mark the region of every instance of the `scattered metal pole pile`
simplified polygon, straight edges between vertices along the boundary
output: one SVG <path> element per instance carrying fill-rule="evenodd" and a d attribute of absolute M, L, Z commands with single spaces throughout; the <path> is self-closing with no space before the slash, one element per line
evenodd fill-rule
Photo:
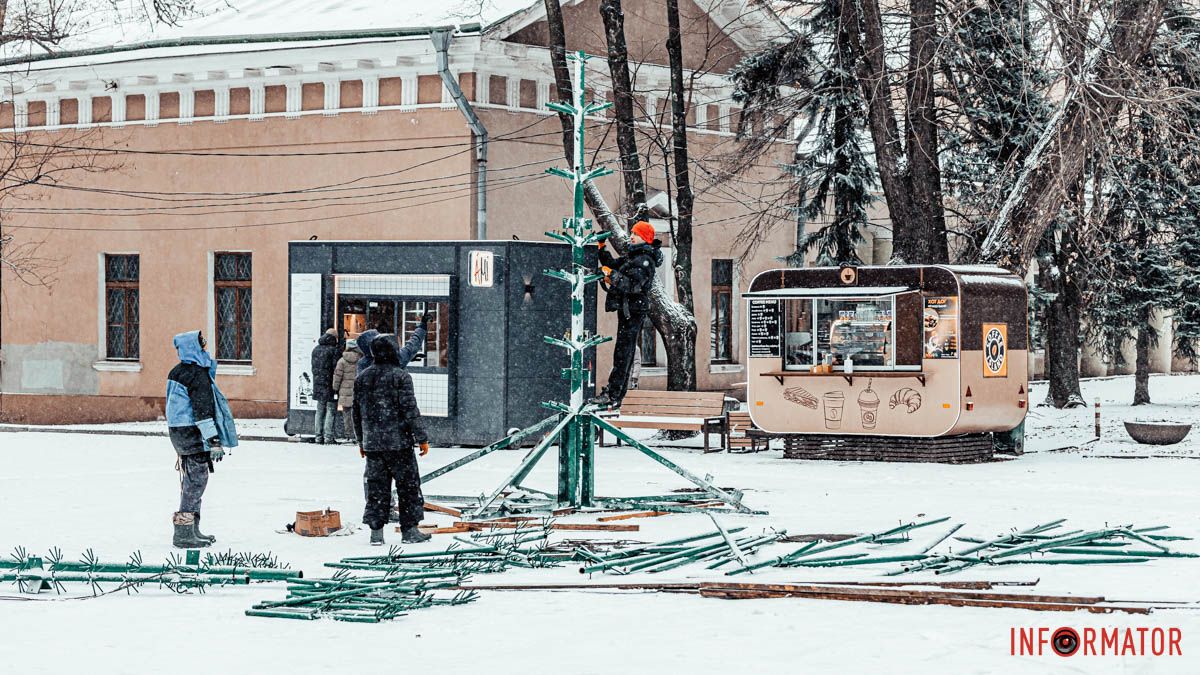
<path fill-rule="evenodd" d="M 744 558 L 762 547 L 774 543 L 787 535 L 784 531 L 771 531 L 760 535 L 732 536 L 745 531 L 744 527 L 725 529 L 718 525 L 718 529 L 709 533 L 623 549 L 602 556 L 583 547 L 576 549 L 575 555 L 588 563 L 580 567 L 580 573 L 609 572 L 624 574 L 642 571 L 653 573 L 663 572 L 691 564 L 707 562 L 706 569 L 718 569 L 730 563 L 739 562 L 744 565 Z"/>
<path fill-rule="evenodd" d="M 958 536 L 953 540 L 969 545 L 958 550 L 951 546 L 940 552 L 934 552 L 964 526 L 958 523 L 921 549 L 881 553 L 880 548 L 911 543 L 911 531 L 947 522 L 949 517 L 935 519 L 909 523 L 874 533 L 833 540 L 818 538 L 789 553 L 730 570 L 727 575 L 738 575 L 769 567 L 839 567 L 903 563 L 901 567 L 885 573 L 890 576 L 922 571 L 932 571 L 937 575 L 950 574 L 979 565 L 1043 564 L 1123 564 L 1147 562 L 1157 558 L 1197 558 L 1200 554 L 1173 551 L 1160 542 L 1191 540 L 1187 537 L 1164 534 L 1167 525 L 1136 529 L 1131 525 L 1089 530 L 1062 530 L 1064 520 L 1058 520 L 1002 535 L 988 540 Z"/>
<path fill-rule="evenodd" d="M 511 567 L 534 568 L 553 566 L 574 553 L 547 549 L 552 523 L 547 521 L 537 526 L 523 523 L 516 529 L 474 533 L 470 539 L 455 537 L 457 542 L 442 550 L 405 552 L 397 546 L 380 555 L 349 557 L 324 565 L 338 571 L 329 579 L 290 579 L 286 600 L 258 603 L 245 613 L 249 616 L 309 620 L 324 618 L 342 621 L 373 623 L 394 619 L 418 609 L 442 605 L 460 605 L 477 599 L 475 592 L 460 590 L 447 598 L 434 592 L 458 588 L 471 574 L 501 572 Z"/>
<path fill-rule="evenodd" d="M 32 555 L 19 546 L 8 560 L 0 560 L 0 582 L 16 582 L 24 593 L 38 593 L 44 590 L 65 591 L 65 583 L 87 583 L 95 595 L 104 592 L 100 584 L 118 583 L 118 590 L 132 591 L 147 583 L 155 583 L 176 592 L 184 592 L 194 589 L 202 592 L 205 587 L 217 585 L 244 585 L 254 581 L 279 581 L 303 577 L 302 571 L 285 569 L 272 554 L 236 554 L 231 551 L 220 554 L 207 554 L 202 561 L 199 551 L 188 551 L 184 559 L 174 554 L 162 565 L 145 564 L 140 553 L 134 552 L 127 563 L 105 563 L 89 548 L 78 561 L 65 560 L 60 549 L 52 549 L 45 557 Z"/>
<path fill-rule="evenodd" d="M 364 623 L 377 623 L 402 616 L 413 610 L 440 605 L 461 605 L 473 600 L 478 596 L 472 591 L 457 591 L 450 597 L 438 597 L 434 591 L 456 588 L 463 577 L 460 571 L 452 569 L 419 573 L 406 573 L 371 576 L 356 576 L 344 570 L 328 579 L 296 579 L 289 581 L 287 598 L 283 600 L 258 603 L 244 613 L 248 616 L 310 620 L 325 618 L 341 621 Z"/>
<path fill-rule="evenodd" d="M 888 574 L 895 575 L 932 569 L 935 574 L 951 574 L 980 564 L 1001 565 L 1030 563 L 1045 564 L 1107 564 L 1140 563 L 1156 558 L 1196 558 L 1199 554 L 1173 551 L 1159 542 L 1191 540 L 1187 537 L 1162 534 L 1169 526 L 1159 526 L 1136 529 L 1131 526 L 1109 527 L 1088 531 L 1078 530 L 1060 531 L 1065 518 L 986 541 L 968 537 L 956 537 L 957 541 L 974 545 L 960 551 L 926 556 Z"/>

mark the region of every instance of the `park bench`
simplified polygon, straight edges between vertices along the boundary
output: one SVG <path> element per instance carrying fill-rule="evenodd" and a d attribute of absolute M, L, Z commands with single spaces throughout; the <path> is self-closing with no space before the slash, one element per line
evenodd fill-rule
<path fill-rule="evenodd" d="M 757 452 L 769 449 L 769 437 L 763 432 L 755 427 L 748 411 L 729 411 L 726 416 L 725 449 L 729 452 Z"/>
<path fill-rule="evenodd" d="M 709 452 L 709 434 L 723 435 L 725 431 L 725 419 L 724 414 L 725 398 L 723 392 L 700 392 L 629 390 L 623 400 L 618 416 L 605 418 L 609 423 L 619 428 L 645 428 L 678 431 L 696 431 L 704 434 L 704 451 Z M 603 432 L 599 432 L 599 444 L 604 445 Z M 616 444 L 621 445 L 620 437 Z"/>

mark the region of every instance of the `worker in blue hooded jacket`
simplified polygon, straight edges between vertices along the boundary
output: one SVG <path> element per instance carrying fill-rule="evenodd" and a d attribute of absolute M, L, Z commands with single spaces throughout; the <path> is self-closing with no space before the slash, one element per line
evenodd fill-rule
<path fill-rule="evenodd" d="M 225 453 L 224 449 L 238 446 L 236 430 L 228 402 L 215 383 L 217 363 L 205 350 L 206 342 L 200 331 L 191 331 L 176 335 L 173 340 L 180 362 L 169 373 L 167 383 L 166 414 L 170 439 L 178 455 L 177 466 L 180 472 L 181 496 L 179 511 L 174 514 L 174 547 L 193 548 L 211 545 L 216 539 L 199 531 L 201 502 L 214 462 L 221 461 Z"/>

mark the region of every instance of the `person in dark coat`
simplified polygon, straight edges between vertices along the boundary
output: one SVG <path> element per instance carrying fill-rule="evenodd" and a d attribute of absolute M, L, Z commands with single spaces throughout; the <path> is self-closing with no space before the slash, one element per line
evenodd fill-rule
<path fill-rule="evenodd" d="M 643 220 L 631 227 L 631 244 L 622 258 L 615 258 L 601 244 L 599 260 L 606 271 L 606 279 L 602 284 L 606 291 L 605 310 L 618 313 L 618 323 L 612 367 L 605 389 L 589 402 L 604 407 L 619 407 L 627 390 L 641 331 L 649 309 L 648 295 L 652 287 L 657 268 L 662 264 L 661 242 L 656 240 L 653 226 Z"/>
<path fill-rule="evenodd" d="M 180 472 L 180 507 L 173 517 L 174 534 L 173 545 L 179 548 L 209 547 L 216 539 L 199 531 L 201 503 L 214 463 L 223 460 L 225 449 L 238 446 L 237 434 L 229 404 L 215 383 L 217 362 L 205 351 L 206 343 L 199 330 L 177 334 L 172 341 L 180 361 L 170 372 L 167 379 L 165 412 L 170 440 L 178 456 L 177 467 Z"/>
<path fill-rule="evenodd" d="M 358 443 L 354 430 L 353 415 L 354 385 L 356 374 L 356 366 L 362 356 L 356 340 L 347 340 L 345 351 L 335 367 L 332 384 L 334 390 L 337 395 L 337 406 L 341 409 L 343 417 L 343 427 L 352 442 Z"/>
<path fill-rule="evenodd" d="M 354 388 L 355 426 L 360 452 L 366 459 L 365 480 L 368 489 L 363 521 L 371 530 L 371 545 L 384 544 L 383 526 L 388 522 L 393 481 L 399 497 L 399 517 L 403 543 L 415 543 L 429 540 L 429 536 L 420 532 L 418 526 L 424 512 L 424 502 L 414 445 L 419 445 L 422 457 L 429 452 L 428 438 L 422 424 L 411 377 L 401 366 L 394 336 L 383 334 L 370 341 L 375 363 L 356 377 Z"/>
<path fill-rule="evenodd" d="M 336 409 L 336 395 L 332 382 L 335 368 L 341 354 L 336 329 L 330 328 L 320 338 L 311 355 L 311 367 L 313 379 L 313 397 L 316 403 L 315 424 L 315 443 L 334 443 L 334 428 Z"/>

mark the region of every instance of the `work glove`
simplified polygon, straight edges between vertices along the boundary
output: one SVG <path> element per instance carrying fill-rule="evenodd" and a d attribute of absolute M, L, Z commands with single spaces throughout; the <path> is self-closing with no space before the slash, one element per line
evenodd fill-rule
<path fill-rule="evenodd" d="M 423 457 L 427 455 L 429 451 L 430 447 L 428 442 L 423 442 L 419 444 L 419 455 Z"/>
<path fill-rule="evenodd" d="M 421 319 L 421 327 L 428 329 L 429 322 L 433 320 L 435 316 L 434 312 L 430 311 L 426 311 L 423 315 Z"/>
<path fill-rule="evenodd" d="M 207 441 L 209 449 L 210 459 L 213 462 L 218 462 L 222 460 L 225 454 L 225 452 L 221 445 L 220 440 L 215 437 Z"/>
<path fill-rule="evenodd" d="M 604 275 L 606 280 L 611 280 L 612 268 L 607 266 L 601 266 L 601 269 Z"/>

